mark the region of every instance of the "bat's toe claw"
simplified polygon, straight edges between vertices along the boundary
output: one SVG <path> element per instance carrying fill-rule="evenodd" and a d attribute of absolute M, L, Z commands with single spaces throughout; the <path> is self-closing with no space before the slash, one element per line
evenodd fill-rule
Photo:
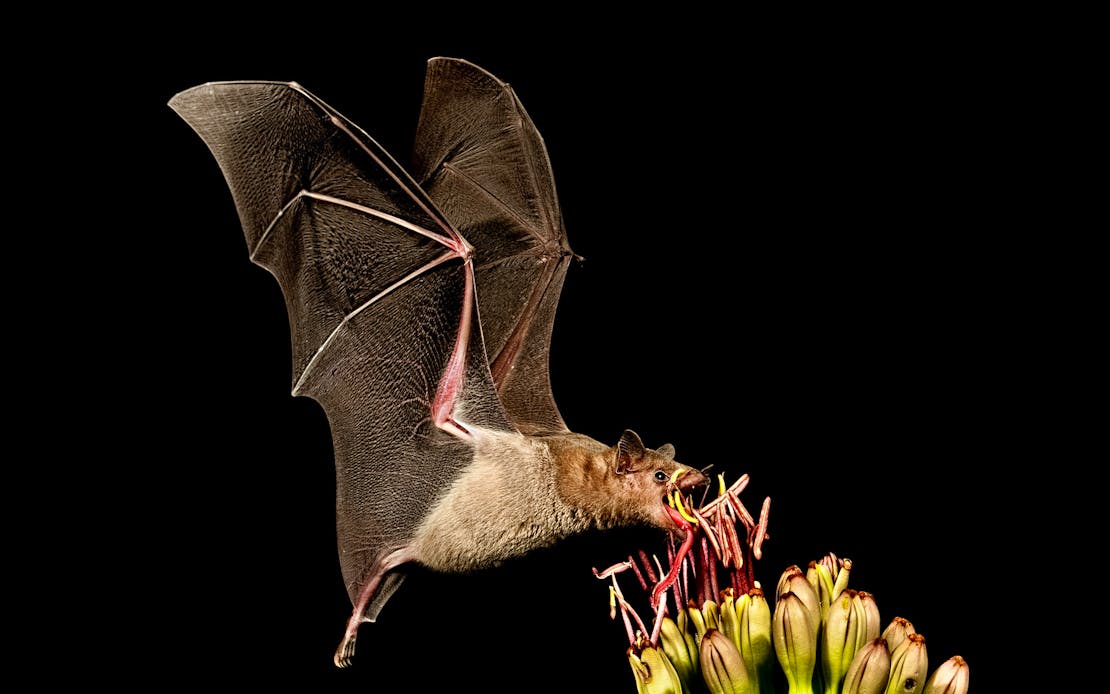
<path fill-rule="evenodd" d="M 334 664 L 339 668 L 347 668 L 351 663 L 351 659 L 355 653 L 355 638 L 352 636 L 345 636 L 335 653 L 333 659 Z"/>

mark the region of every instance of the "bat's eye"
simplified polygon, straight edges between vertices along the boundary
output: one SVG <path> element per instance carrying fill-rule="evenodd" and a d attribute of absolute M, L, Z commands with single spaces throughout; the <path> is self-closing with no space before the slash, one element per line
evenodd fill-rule
<path fill-rule="evenodd" d="M 664 483 L 668 481 L 669 477 L 665 471 L 661 470 L 657 470 L 654 474 L 654 479 L 659 483 Z"/>

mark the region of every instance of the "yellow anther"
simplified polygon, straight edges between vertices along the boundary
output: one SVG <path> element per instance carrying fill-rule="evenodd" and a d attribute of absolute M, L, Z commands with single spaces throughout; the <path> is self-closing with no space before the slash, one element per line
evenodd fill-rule
<path fill-rule="evenodd" d="M 672 508 L 677 508 L 675 501 L 674 492 L 668 492 L 667 497 L 669 504 Z"/>
<path fill-rule="evenodd" d="M 676 492 L 674 495 L 674 499 L 677 509 L 684 519 L 685 518 L 690 523 L 695 525 L 699 523 L 697 519 L 689 514 L 683 506 L 680 493 Z"/>
<path fill-rule="evenodd" d="M 724 479 L 723 474 L 719 472 L 718 476 L 719 486 L 719 496 L 725 496 L 727 492 L 727 488 Z"/>
<path fill-rule="evenodd" d="M 676 482 L 677 478 L 685 472 L 685 469 L 681 468 L 677 468 L 670 478 L 670 482 L 672 485 Z"/>
<path fill-rule="evenodd" d="M 609 600 L 610 608 L 613 609 L 616 607 L 616 596 L 614 588 L 611 586 L 609 586 Z"/>

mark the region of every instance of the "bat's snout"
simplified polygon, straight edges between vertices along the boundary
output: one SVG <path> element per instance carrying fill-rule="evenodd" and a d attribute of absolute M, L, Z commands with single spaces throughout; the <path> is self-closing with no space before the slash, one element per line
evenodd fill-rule
<path fill-rule="evenodd" d="M 692 469 L 687 469 L 684 473 L 677 478 L 676 485 L 680 491 L 685 493 L 695 488 L 707 485 L 710 481 L 708 477 L 700 471 Z"/>

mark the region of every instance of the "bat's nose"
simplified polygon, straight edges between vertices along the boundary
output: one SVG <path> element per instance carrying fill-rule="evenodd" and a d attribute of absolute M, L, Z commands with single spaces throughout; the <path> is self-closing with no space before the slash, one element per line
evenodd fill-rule
<path fill-rule="evenodd" d="M 676 485 L 683 492 L 687 492 L 694 488 L 706 485 L 709 481 L 708 477 L 698 470 L 688 469 L 677 478 Z"/>

